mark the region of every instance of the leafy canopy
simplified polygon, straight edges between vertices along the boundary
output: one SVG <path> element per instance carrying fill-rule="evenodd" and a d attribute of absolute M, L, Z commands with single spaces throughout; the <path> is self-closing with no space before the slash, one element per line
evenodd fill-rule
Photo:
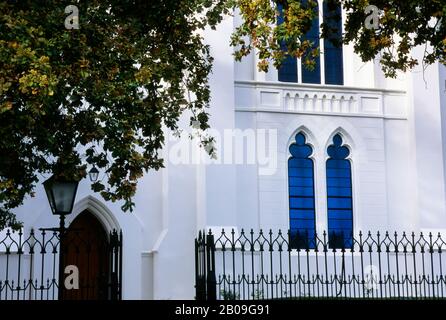
<path fill-rule="evenodd" d="M 333 9 L 340 5 L 346 10 L 342 44 L 353 44 L 354 49 L 364 62 L 377 58 L 381 64 L 384 73 L 390 77 L 395 77 L 398 71 L 408 71 L 420 62 L 412 56 L 412 48 L 421 45 L 425 46 L 425 53 L 421 63 L 428 65 L 436 61 L 446 63 L 446 0 L 324 0 L 327 9 L 331 11 L 327 20 L 321 24 L 321 37 L 330 39 L 335 45 L 339 45 L 332 36 L 337 33 L 334 22 L 341 18 Z M 244 22 L 235 30 L 232 39 L 232 45 L 236 46 L 235 58 L 239 60 L 255 49 L 259 57 L 258 66 L 260 70 L 267 71 L 271 60 L 277 68 L 287 55 L 301 58 L 305 66 L 311 69 L 314 65 L 314 56 L 319 54 L 308 40 L 301 41 L 302 36 L 310 30 L 313 18 L 323 9 L 319 6 L 319 11 L 315 10 L 317 0 L 235 0 Z M 366 21 L 374 13 L 367 10 L 369 6 L 374 6 L 377 10 L 378 29 L 368 27 Z M 280 26 L 276 23 L 279 12 L 278 5 L 283 7 L 284 22 Z M 286 50 L 281 50 L 280 43 L 285 43 Z"/>
<path fill-rule="evenodd" d="M 207 26 L 213 26 L 220 21 L 224 8 L 221 1 L 204 0 L 122 1 L 77 1 L 80 29 L 67 30 L 64 26 L 66 1 L 0 1 L 0 165 L 0 227 L 5 225 L 18 226 L 10 210 L 20 205 L 26 195 L 31 194 L 41 173 L 51 173 L 68 178 L 80 179 L 86 175 L 87 165 L 95 165 L 107 173 L 107 181 L 94 182 L 92 189 L 101 193 L 106 200 L 126 200 L 122 210 L 130 210 L 138 179 L 149 169 L 158 169 L 163 165 L 158 153 L 164 142 L 163 126 L 173 130 L 177 130 L 177 120 L 186 111 L 197 128 L 204 130 L 208 127 L 208 115 L 206 110 L 210 97 L 207 81 L 211 68 L 212 59 L 200 33 Z M 205 146 L 213 139 L 203 134 L 200 139 Z"/>
<path fill-rule="evenodd" d="M 32 194 L 39 177 L 45 173 L 79 179 L 85 176 L 87 168 L 94 165 L 107 174 L 107 179 L 92 184 L 92 189 L 101 193 L 106 200 L 124 200 L 123 210 L 131 210 L 138 180 L 148 169 L 160 169 L 164 163 L 158 154 L 164 143 L 164 128 L 177 131 L 179 117 L 184 113 L 190 116 L 191 126 L 201 129 L 199 135 L 203 146 L 212 154 L 213 139 L 204 131 L 209 127 L 207 107 L 211 98 L 207 81 L 211 71 L 212 59 L 201 35 L 205 27 L 215 27 L 228 12 L 237 9 L 244 21 L 232 34 L 231 43 L 235 48 L 234 55 L 238 61 L 254 50 L 259 57 L 258 69 L 267 71 L 270 60 L 278 68 L 287 54 L 301 58 L 310 69 L 318 53 L 310 41 L 299 41 L 310 28 L 313 17 L 317 14 L 314 0 L 174 0 L 152 1 L 141 0 L 89 1 L 23 0 L 0 0 L 0 184 L 0 227 L 20 225 L 10 210 L 22 204 L 25 197 Z M 446 2 L 442 0 L 415 1 L 411 0 L 326 0 L 329 8 L 340 4 L 347 9 L 343 43 L 353 43 L 355 50 L 365 62 L 378 57 L 387 76 L 395 76 L 398 70 L 406 71 L 418 63 L 410 50 L 417 45 L 427 45 L 422 63 L 429 64 L 437 60 L 446 62 Z M 63 26 L 67 15 L 63 9 L 73 3 L 79 8 L 79 29 L 68 30 Z M 364 23 L 367 17 L 365 10 L 368 5 L 375 5 L 380 11 L 378 29 L 367 29 Z M 335 32 L 329 21 L 322 24 L 322 37 L 328 37 Z M 278 5 L 283 8 L 284 23 L 277 25 Z M 335 14 L 330 19 L 340 19 Z"/>

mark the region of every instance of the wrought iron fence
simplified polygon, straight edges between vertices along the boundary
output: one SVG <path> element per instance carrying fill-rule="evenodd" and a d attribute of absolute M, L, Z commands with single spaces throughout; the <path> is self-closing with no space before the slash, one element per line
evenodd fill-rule
<path fill-rule="evenodd" d="M 57 231 L 40 230 L 40 231 L 31 230 L 28 235 L 24 235 L 22 231 L 14 232 L 7 230 L 0 233 L 0 300 L 58 300 L 59 283 L 58 276 L 59 270 L 60 236 Z M 77 231 L 69 232 L 65 235 L 66 243 L 61 247 L 64 251 L 64 266 L 74 261 L 79 263 L 83 269 L 80 273 L 79 289 L 75 292 L 64 290 L 63 299 L 121 299 L 122 250 L 122 232 L 114 231 L 110 233 L 105 249 L 106 255 L 105 267 L 99 266 L 98 259 L 91 258 L 97 249 L 91 243 L 88 237 Z M 98 278 L 93 272 L 106 270 L 107 275 L 102 274 Z"/>
<path fill-rule="evenodd" d="M 214 236 L 211 231 L 199 233 L 195 241 L 196 255 L 196 300 L 271 299 L 312 299 L 316 298 L 337 299 L 446 299 L 446 276 L 444 268 L 446 261 L 443 252 L 446 245 L 440 234 L 390 233 L 361 233 L 346 238 L 345 243 L 340 243 L 338 237 L 330 237 L 335 243 L 331 243 L 327 233 L 317 234 L 308 241 L 297 241 L 304 238 L 292 233 L 254 231 L 237 233 L 233 230 L 227 234 L 224 230 L 219 234 Z"/>

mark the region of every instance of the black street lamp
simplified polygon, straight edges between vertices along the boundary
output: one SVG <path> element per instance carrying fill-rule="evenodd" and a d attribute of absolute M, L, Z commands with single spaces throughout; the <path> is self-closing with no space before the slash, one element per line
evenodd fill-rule
<path fill-rule="evenodd" d="M 59 246 L 60 251 L 59 256 L 59 285 L 58 296 L 59 300 L 63 300 L 63 278 L 64 272 L 63 263 L 64 259 L 63 254 L 63 240 L 65 233 L 65 216 L 71 213 L 73 208 L 79 181 L 69 180 L 56 177 L 53 175 L 43 183 L 53 215 L 59 215 L 60 221 L 60 225 L 58 230 L 60 239 Z"/>
<path fill-rule="evenodd" d="M 95 182 L 98 180 L 99 172 L 99 171 L 94 165 L 91 170 L 88 172 L 89 178 L 91 182 Z"/>
<path fill-rule="evenodd" d="M 53 175 L 43 183 L 46 192 L 53 214 L 63 216 L 71 213 L 73 207 L 78 186 L 79 181 L 71 181 L 64 179 L 57 178 Z"/>

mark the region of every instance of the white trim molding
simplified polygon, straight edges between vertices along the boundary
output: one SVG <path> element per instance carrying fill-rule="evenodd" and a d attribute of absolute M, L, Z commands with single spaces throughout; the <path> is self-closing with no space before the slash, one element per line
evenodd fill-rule
<path fill-rule="evenodd" d="M 407 119 L 408 108 L 406 91 L 353 87 L 334 85 L 317 85 L 289 83 L 274 81 L 269 82 L 263 81 L 235 81 L 235 107 L 236 111 L 296 113 L 345 116 L 376 117 L 390 119 Z"/>

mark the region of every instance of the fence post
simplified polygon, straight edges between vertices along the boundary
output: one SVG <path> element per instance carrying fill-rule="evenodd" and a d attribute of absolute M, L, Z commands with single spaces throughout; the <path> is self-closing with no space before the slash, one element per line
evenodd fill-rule
<path fill-rule="evenodd" d="M 205 273 L 204 244 L 205 246 L 204 237 L 200 230 L 198 236 L 195 240 L 195 288 L 196 290 L 195 299 L 201 301 L 206 300 L 206 290 Z"/>
<path fill-rule="evenodd" d="M 214 237 L 210 231 L 206 238 L 206 260 L 207 258 L 206 264 L 207 268 L 206 272 L 207 278 L 206 277 L 207 297 L 207 301 L 216 301 L 216 286 L 215 263 L 215 248 Z"/>
<path fill-rule="evenodd" d="M 119 235 L 119 289 L 119 294 L 118 299 L 121 300 L 122 300 L 122 275 L 123 257 L 123 233 L 121 228 Z"/>
<path fill-rule="evenodd" d="M 109 256 L 110 280 L 109 290 L 107 290 L 107 295 L 110 300 L 122 300 L 122 244 L 123 239 L 122 230 L 120 230 L 119 236 L 117 230 L 112 230 L 114 231 L 110 231 Z"/>

